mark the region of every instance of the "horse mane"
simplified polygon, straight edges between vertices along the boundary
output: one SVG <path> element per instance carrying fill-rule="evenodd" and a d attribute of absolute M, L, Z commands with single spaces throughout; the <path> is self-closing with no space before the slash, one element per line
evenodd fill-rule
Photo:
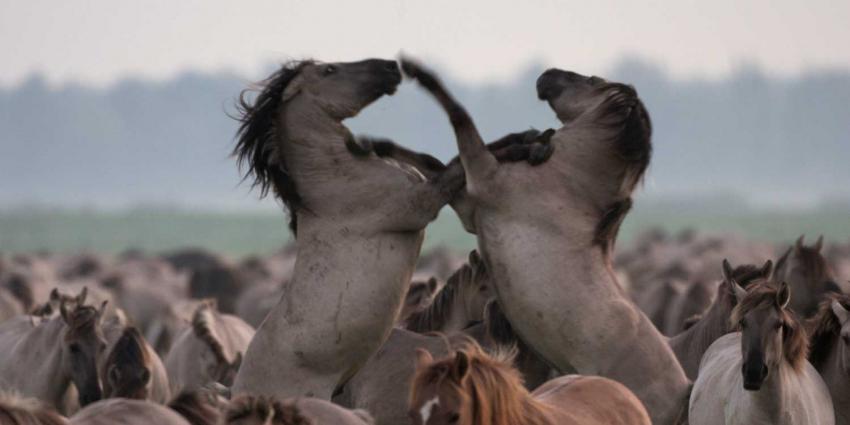
<path fill-rule="evenodd" d="M 832 310 L 831 305 L 833 301 L 838 301 L 845 309 L 850 309 L 850 295 L 834 293 L 836 294 L 829 294 L 821 303 L 815 316 L 811 318 L 808 323 L 810 332 L 810 347 L 809 360 L 815 368 L 820 369 L 820 367 L 827 359 L 833 348 L 834 344 L 838 341 L 838 337 L 841 330 L 841 325 Z"/>
<path fill-rule="evenodd" d="M 593 243 L 601 246 L 604 254 L 610 253 L 614 248 L 621 224 L 632 207 L 632 199 L 629 197 L 609 205 L 602 218 L 597 224 L 595 230 Z"/>
<path fill-rule="evenodd" d="M 220 413 L 218 409 L 211 403 L 207 401 L 202 393 L 198 391 L 184 391 L 168 403 L 168 407 L 180 414 L 192 425 L 217 425 L 219 421 Z"/>
<path fill-rule="evenodd" d="M 805 364 L 808 353 L 808 337 L 805 330 L 792 311 L 784 309 L 777 305 L 777 299 L 778 289 L 775 283 L 766 281 L 765 282 L 752 285 L 742 301 L 734 308 L 730 319 L 733 327 L 739 330 L 741 321 L 748 312 L 762 308 L 775 308 L 778 312 L 783 323 L 783 354 L 785 359 L 795 370 L 800 371 Z"/>
<path fill-rule="evenodd" d="M 292 61 L 282 65 L 278 70 L 264 80 L 241 92 L 237 104 L 237 115 L 235 119 L 240 123 L 237 133 L 237 143 L 232 153 L 236 158 L 239 169 L 247 164 L 247 170 L 243 177 L 243 181 L 253 176 L 252 188 L 259 187 L 261 198 L 266 196 L 271 188 L 274 192 L 275 196 L 281 200 L 290 214 L 290 227 L 295 235 L 297 228 L 297 211 L 302 205 L 302 200 L 294 181 L 291 177 L 278 143 L 283 131 L 277 125 L 280 109 L 283 105 L 282 95 L 288 85 L 304 67 L 313 63 L 313 61 Z M 249 99 L 249 93 L 258 93 L 253 99 Z"/>
<path fill-rule="evenodd" d="M 447 357 L 436 361 L 416 372 L 412 382 L 412 398 L 416 398 L 417 389 L 438 382 L 447 383 L 468 396 L 471 407 L 470 417 L 462 417 L 459 425 L 513 425 L 518 424 L 541 425 L 546 423 L 542 413 L 548 408 L 533 399 L 524 385 L 522 376 L 512 364 L 513 359 L 498 351 L 493 355 L 488 354 L 474 341 Z M 452 376 L 454 362 L 461 351 L 468 359 L 468 370 L 460 383 Z"/>
<path fill-rule="evenodd" d="M 632 86 L 620 83 L 608 82 L 594 89 L 598 95 L 604 95 L 605 99 L 592 111 L 592 122 L 603 129 L 614 132 L 613 141 L 617 155 L 627 164 L 622 192 L 625 196 L 633 190 L 635 185 L 641 181 L 649 165 L 652 151 L 651 139 L 652 127 L 648 111 L 638 96 L 637 92 Z"/>
<path fill-rule="evenodd" d="M 271 419 L 271 423 L 275 425 L 313 425 L 313 421 L 303 415 L 294 403 L 283 403 L 277 400 L 271 398 L 260 396 L 243 396 L 231 401 L 224 414 L 225 420 L 224 424 L 229 424 L 238 420 L 253 417 L 259 418 L 265 421 Z"/>
<path fill-rule="evenodd" d="M 469 264 L 464 264 L 449 277 L 446 284 L 438 292 L 429 306 L 421 311 L 413 313 L 405 322 L 405 328 L 411 331 L 419 333 L 429 332 L 441 329 L 445 324 L 449 317 L 449 313 L 454 302 L 461 290 L 461 285 L 470 283 L 473 279 L 473 271 Z"/>
<path fill-rule="evenodd" d="M 210 348 L 217 362 L 227 364 L 229 361 L 224 351 L 224 347 L 219 340 L 214 331 L 215 321 L 213 301 L 207 300 L 200 304 L 194 313 L 191 321 L 193 333 Z"/>
<path fill-rule="evenodd" d="M 496 343 L 503 346 L 517 346 L 522 343 L 516 334 L 511 324 L 503 312 L 497 300 L 491 300 L 485 308 L 485 318 L 484 322 L 487 336 Z"/>
<path fill-rule="evenodd" d="M 67 425 L 68 421 L 54 411 L 47 408 L 37 399 L 20 397 L 16 395 L 9 393 L 0 392 L 0 424 L 7 425 Z"/>

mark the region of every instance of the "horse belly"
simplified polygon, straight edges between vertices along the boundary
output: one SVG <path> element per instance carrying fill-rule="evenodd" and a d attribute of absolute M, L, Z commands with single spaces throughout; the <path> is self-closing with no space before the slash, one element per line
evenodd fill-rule
<path fill-rule="evenodd" d="M 498 297 L 507 316 L 521 337 L 547 360 L 563 370 L 573 366 L 580 374 L 604 376 L 621 382 L 633 391 L 647 407 L 656 423 L 665 423 L 682 408 L 687 392 L 688 381 L 672 352 L 660 334 L 644 315 L 627 299 L 606 265 L 600 248 L 586 243 L 570 243 L 572 236 L 554 226 L 536 228 L 520 221 L 514 222 L 495 216 L 488 217 L 479 213 L 479 245 L 492 271 Z"/>
<path fill-rule="evenodd" d="M 349 377 L 378 349 L 392 329 L 415 264 L 422 238 L 422 232 L 415 234 L 380 235 L 372 238 L 339 239 L 331 243 L 310 244 L 303 235 L 299 235 L 299 243 L 305 242 L 309 245 L 299 252 L 293 279 L 286 285 L 281 299 L 258 330 L 247 350 L 235 383 L 235 389 L 240 390 L 253 386 L 246 379 L 262 381 L 263 393 L 289 396 L 310 395 L 329 398 L 335 386 Z M 313 389 L 300 390 L 301 381 L 307 382 L 315 379 L 323 382 Z"/>

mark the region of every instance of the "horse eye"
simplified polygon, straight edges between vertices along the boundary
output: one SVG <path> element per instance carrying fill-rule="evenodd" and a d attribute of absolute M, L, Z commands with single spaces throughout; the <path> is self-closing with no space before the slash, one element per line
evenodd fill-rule
<path fill-rule="evenodd" d="M 325 67 L 324 71 L 324 75 L 330 75 L 336 72 L 337 70 L 337 68 L 336 67 L 332 65 L 329 65 Z"/>
<path fill-rule="evenodd" d="M 453 413 L 449 418 L 449 423 L 454 423 L 458 422 L 459 418 L 459 414 L 457 413 Z"/>
<path fill-rule="evenodd" d="M 69 346 L 70 351 L 72 354 L 76 354 L 80 352 L 81 350 L 79 344 L 74 343 Z"/>

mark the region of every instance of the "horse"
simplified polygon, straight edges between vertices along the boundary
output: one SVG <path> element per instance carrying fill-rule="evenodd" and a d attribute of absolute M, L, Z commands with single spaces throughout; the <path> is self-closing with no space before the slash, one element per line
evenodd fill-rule
<path fill-rule="evenodd" d="M 98 308 L 80 304 L 69 310 L 62 302 L 59 316 L 45 320 L 32 316 L 19 316 L 0 325 L 0 390 L 16 391 L 24 396 L 38 398 L 54 409 L 66 414 L 70 408 L 64 405 L 63 398 L 71 383 L 76 388 L 80 407 L 101 399 L 102 392 L 97 365 L 107 346 L 100 323 L 107 305 L 103 304 Z"/>
<path fill-rule="evenodd" d="M 474 322 L 480 322 L 483 318 L 485 305 L 494 297 L 491 287 L 490 279 L 485 266 L 477 252 L 473 250 L 469 255 L 468 263 L 463 265 L 452 274 L 427 308 L 408 317 L 405 324 L 405 328 L 418 333 L 437 332 L 449 333 L 461 331 Z"/>
<path fill-rule="evenodd" d="M 553 370 L 513 333 L 512 327 L 499 308 L 496 301 L 492 300 L 485 308 L 484 321 L 466 328 L 461 332 L 420 334 L 403 329 L 394 329 L 385 343 L 370 359 L 344 386 L 341 392 L 334 397 L 333 402 L 349 408 L 361 408 L 373 413 L 376 425 L 393 425 L 407 422 L 407 388 L 416 371 L 415 362 L 417 349 L 425 349 L 434 356 L 441 357 L 448 355 L 453 348 L 461 348 L 473 340 L 489 351 L 511 351 L 516 353 L 516 364 L 528 389 L 532 390 L 549 380 Z"/>
<path fill-rule="evenodd" d="M 72 416 L 69 421 L 70 425 L 112 425 L 116 424 L 129 425 L 146 425 L 150 424 L 165 425 L 192 425 L 178 413 L 164 406 L 147 401 L 121 398 L 114 398 L 100 401 L 87 406 Z"/>
<path fill-rule="evenodd" d="M 320 425 L 324 424 L 343 425 L 370 425 L 374 423 L 369 413 L 361 410 L 348 410 L 323 400 L 311 398 L 301 398 L 282 401 L 266 397 L 242 396 L 230 402 L 224 413 L 223 425 Z"/>
<path fill-rule="evenodd" d="M 191 325 L 180 334 L 165 359 L 165 363 L 173 393 L 196 390 L 216 382 L 228 386 L 232 385 L 234 377 L 240 366 L 242 357 L 255 333 L 253 328 L 238 317 L 217 311 L 215 300 L 206 300 L 197 307 L 192 316 Z"/>
<path fill-rule="evenodd" d="M 134 399 L 147 400 L 164 405 L 171 398 L 168 378 L 164 365 L 155 351 L 144 339 L 139 331 L 134 327 L 130 326 L 123 329 L 119 338 L 113 343 L 108 355 L 100 368 L 104 398 L 120 397 Z"/>
<path fill-rule="evenodd" d="M 828 293 L 841 293 L 840 287 L 835 283 L 832 271 L 821 252 L 823 247 L 823 236 L 820 236 L 812 246 L 804 246 L 804 239 L 805 235 L 801 235 L 796 241 L 793 247 L 788 248 L 784 254 L 777 260 L 776 275 L 774 279 L 788 282 L 794 294 L 790 309 L 803 318 L 810 318 L 817 312 L 819 304 Z"/>
<path fill-rule="evenodd" d="M 446 174 L 444 165 L 433 157 L 412 152 L 388 142 L 354 137 L 343 122 L 384 95 L 393 93 L 402 79 L 395 61 L 372 59 L 347 63 L 293 62 L 283 66 L 260 85 L 259 95 L 250 101 L 243 92 L 237 144 L 234 153 L 239 163 L 248 165 L 248 172 L 264 196 L 271 189 L 290 213 L 290 227 L 296 236 L 297 255 L 292 279 L 285 286 L 279 302 L 262 323 L 246 352 L 233 386 L 234 394 L 259 394 L 279 397 L 310 396 L 328 399 L 380 346 L 394 326 L 423 241 L 424 228 L 462 185 L 462 173 Z"/>
<path fill-rule="evenodd" d="M 733 311 L 730 321 L 739 331 L 720 338 L 712 344 L 703 356 L 690 400 L 688 421 L 692 425 L 735 425 L 739 424 L 804 425 L 832 425 L 835 421 L 832 401 L 827 386 L 814 368 L 806 359 L 808 342 L 805 330 L 788 308 L 791 296 L 789 284 L 767 282 L 746 290 L 733 281 L 734 290 L 739 302 Z"/>
<path fill-rule="evenodd" d="M 414 425 L 498 425 L 531 424 L 538 425 L 651 424 L 647 411 L 634 394 L 621 384 L 607 378 L 576 375 L 563 376 L 549 381 L 530 394 L 524 386 L 521 378 L 505 356 L 490 356 L 474 343 L 444 358 L 436 361 L 426 350 L 418 350 L 416 372 L 410 390 L 409 415 Z"/>
<path fill-rule="evenodd" d="M 753 265 L 742 265 L 733 269 L 728 260 L 724 259 L 722 265 L 722 281 L 717 287 L 715 300 L 708 311 L 704 314 L 690 327 L 667 341 L 690 380 L 695 380 L 698 374 L 700 362 L 704 354 L 711 344 L 722 336 L 735 331 L 729 321 L 734 307 L 738 304 L 738 300 L 735 296 L 733 282 L 736 282 L 745 289 L 768 280 L 772 272 L 772 263 L 769 259 L 760 269 Z"/>
<path fill-rule="evenodd" d="M 810 346 L 809 361 L 818 371 L 828 387 L 834 406 L 837 425 L 850 425 L 850 295 L 840 294 L 833 294 L 822 302 L 816 315 L 809 321 L 808 326 L 810 333 Z"/>
<path fill-rule="evenodd" d="M 632 204 L 630 196 L 648 166 L 651 155 L 649 115 L 632 86 L 554 69 L 544 72 L 537 81 L 538 97 L 548 102 L 564 126 L 549 136 L 554 151 L 546 164 L 536 166 L 520 163 L 500 164 L 484 144 L 471 117 L 434 75 L 415 62 L 402 58 L 402 69 L 433 95 L 446 112 L 455 131 L 467 188 L 451 203 L 466 228 L 477 235 L 479 249 L 491 273 L 497 298 L 518 335 L 548 362 L 562 370 L 573 367 L 580 373 L 604 376 L 626 384 L 646 406 L 655 424 L 676 424 L 683 416 L 690 383 L 663 337 L 642 312 L 630 302 L 612 270 L 612 253 L 619 227 Z M 541 255 L 527 255 L 532 250 Z"/>

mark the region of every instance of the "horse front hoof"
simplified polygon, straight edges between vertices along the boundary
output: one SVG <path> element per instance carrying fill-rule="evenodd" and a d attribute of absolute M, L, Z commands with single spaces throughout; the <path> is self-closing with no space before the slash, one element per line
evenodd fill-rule
<path fill-rule="evenodd" d="M 554 151 L 554 146 L 549 143 L 540 143 L 532 146 L 528 159 L 528 163 L 533 166 L 536 166 L 545 163 L 552 155 Z"/>

